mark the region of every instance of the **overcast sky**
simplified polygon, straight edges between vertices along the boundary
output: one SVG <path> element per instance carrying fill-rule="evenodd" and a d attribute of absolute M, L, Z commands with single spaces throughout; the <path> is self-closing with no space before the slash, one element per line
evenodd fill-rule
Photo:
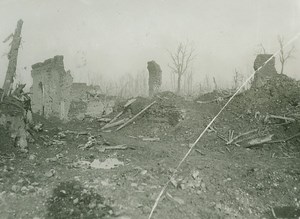
<path fill-rule="evenodd" d="M 225 85 L 230 83 L 235 69 L 246 75 L 251 73 L 255 55 L 259 49 L 259 44 L 263 44 L 268 53 L 274 53 L 278 48 L 277 35 L 283 35 L 287 41 L 300 31 L 300 0 L 150 0 L 0 0 L 0 81 L 2 86 L 7 66 L 7 59 L 5 55 L 9 50 L 9 43 L 1 43 L 7 36 L 14 31 L 18 19 L 23 19 L 22 44 L 19 54 L 17 71 L 19 80 L 30 83 L 31 79 L 30 73 L 32 64 L 43 61 L 56 55 L 64 55 L 66 70 L 70 69 L 75 81 L 84 81 L 103 78 L 107 80 L 116 79 L 127 73 L 133 74 L 146 70 L 147 61 L 154 60 L 161 65 L 165 80 L 169 79 L 170 68 L 167 67 L 170 62 L 167 50 L 174 51 L 179 42 L 189 42 L 195 47 L 197 55 L 192 67 L 197 80 L 203 79 L 206 74 L 216 77 L 218 82 Z M 294 43 L 297 49 L 294 59 L 287 61 L 286 73 L 291 76 L 300 79 L 300 39 Z"/>

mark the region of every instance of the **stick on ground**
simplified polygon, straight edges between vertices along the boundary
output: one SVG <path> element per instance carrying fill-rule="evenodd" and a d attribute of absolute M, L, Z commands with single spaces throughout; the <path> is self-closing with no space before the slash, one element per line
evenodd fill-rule
<path fill-rule="evenodd" d="M 121 129 L 130 123 L 134 120 L 140 115 L 148 109 L 154 104 L 157 102 L 155 101 L 154 101 L 146 107 L 137 114 L 134 116 L 129 120 L 122 125 L 116 129 L 117 131 Z"/>

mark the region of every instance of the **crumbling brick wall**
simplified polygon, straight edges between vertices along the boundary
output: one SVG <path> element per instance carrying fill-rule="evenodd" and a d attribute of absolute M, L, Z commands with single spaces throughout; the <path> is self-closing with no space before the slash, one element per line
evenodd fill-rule
<path fill-rule="evenodd" d="M 47 60 L 42 63 L 39 63 L 32 65 L 32 72 L 31 72 L 33 80 L 32 90 L 32 108 L 33 112 L 43 115 L 47 118 L 51 116 L 59 117 L 61 119 L 66 120 L 67 118 L 70 105 L 70 93 L 73 80 L 69 70 L 66 72 L 64 68 L 63 56 L 54 56 L 56 57 Z"/>
<path fill-rule="evenodd" d="M 148 82 L 149 88 L 149 95 L 150 97 L 154 95 L 158 92 L 160 91 L 160 89 L 162 82 L 162 71 L 159 65 L 154 61 L 149 61 L 147 67 L 147 68 L 149 72 L 149 78 Z"/>
<path fill-rule="evenodd" d="M 277 72 L 275 66 L 275 57 L 271 58 L 272 57 L 272 54 L 258 54 L 254 62 L 254 71 L 258 70 L 254 76 L 254 80 L 252 86 L 253 88 L 257 88 L 262 86 L 271 78 L 275 76 L 276 76 Z M 264 66 L 263 65 L 268 59 L 272 58 L 271 59 L 268 63 L 267 62 Z M 262 66 L 263 66 L 261 69 L 259 71 L 258 69 Z"/>

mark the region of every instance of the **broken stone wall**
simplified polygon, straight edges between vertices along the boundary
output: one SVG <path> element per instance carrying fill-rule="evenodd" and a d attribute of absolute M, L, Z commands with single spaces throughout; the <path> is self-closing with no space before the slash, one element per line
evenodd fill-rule
<path fill-rule="evenodd" d="M 63 56 L 54 56 L 56 57 L 47 60 L 42 63 L 38 63 L 33 65 L 31 74 L 33 79 L 32 92 L 32 108 L 33 112 L 38 113 L 48 118 L 51 116 L 54 116 L 64 120 L 68 119 L 68 113 L 70 105 L 70 95 L 73 79 L 70 73 L 70 71 L 66 72 L 64 68 Z"/>
<path fill-rule="evenodd" d="M 255 71 L 261 67 L 262 65 L 263 67 L 259 70 L 257 71 L 254 77 L 254 82 L 253 80 L 252 88 L 257 88 L 262 86 L 271 78 L 275 77 L 277 74 L 277 72 L 275 66 L 275 57 L 272 58 L 268 63 L 263 66 L 263 65 L 266 61 L 272 57 L 272 54 L 258 54 L 254 62 L 254 69 Z"/>
<path fill-rule="evenodd" d="M 73 83 L 71 87 L 71 97 L 72 101 L 78 101 L 82 100 L 87 99 L 87 92 L 90 91 L 91 88 L 85 83 Z"/>
<path fill-rule="evenodd" d="M 151 97 L 153 96 L 160 91 L 160 89 L 162 82 L 162 71 L 159 65 L 154 61 L 149 61 L 147 67 L 149 74 L 149 78 L 148 82 L 149 88 L 149 96 Z"/>
<path fill-rule="evenodd" d="M 114 98 L 106 96 L 107 95 L 100 94 L 100 86 L 87 85 L 86 83 L 73 83 L 71 90 L 71 99 L 72 99 L 69 116 L 72 118 L 82 119 L 87 116 L 88 117 L 101 117 L 108 114 L 112 112 L 112 108 L 114 105 Z"/>

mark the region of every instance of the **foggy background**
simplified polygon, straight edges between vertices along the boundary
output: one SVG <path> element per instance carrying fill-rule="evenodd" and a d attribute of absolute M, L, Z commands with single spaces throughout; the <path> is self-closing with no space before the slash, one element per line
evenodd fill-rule
<path fill-rule="evenodd" d="M 179 42 L 189 42 L 195 49 L 197 55 L 191 67 L 194 74 L 194 84 L 203 81 L 206 76 L 215 77 L 219 85 L 223 87 L 231 86 L 235 68 L 245 76 L 253 73 L 253 63 L 256 55 L 260 50 L 259 44 L 263 44 L 267 53 L 275 53 L 279 48 L 278 35 L 284 36 L 286 42 L 300 31 L 300 1 L 296 0 L 161 0 L 150 1 L 142 0 L 6 0 L 0 0 L 0 86 L 2 86 L 7 68 L 8 61 L 6 55 L 9 50 L 9 43 L 1 43 L 5 38 L 15 30 L 18 19 L 23 19 L 22 44 L 19 51 L 17 73 L 17 81 L 28 84 L 27 89 L 31 84 L 31 65 L 57 55 L 64 55 L 65 69 L 70 70 L 75 82 L 98 83 L 120 79 L 128 74 L 134 75 L 147 70 L 147 61 L 155 60 L 162 68 L 165 88 L 170 80 L 170 69 L 168 65 L 171 61 L 167 50 L 175 51 Z M 295 58 L 288 60 L 285 69 L 285 73 L 294 78 L 300 79 L 300 39 L 294 43 L 296 49 Z M 278 57 L 276 57 L 277 71 L 280 71 Z"/>

